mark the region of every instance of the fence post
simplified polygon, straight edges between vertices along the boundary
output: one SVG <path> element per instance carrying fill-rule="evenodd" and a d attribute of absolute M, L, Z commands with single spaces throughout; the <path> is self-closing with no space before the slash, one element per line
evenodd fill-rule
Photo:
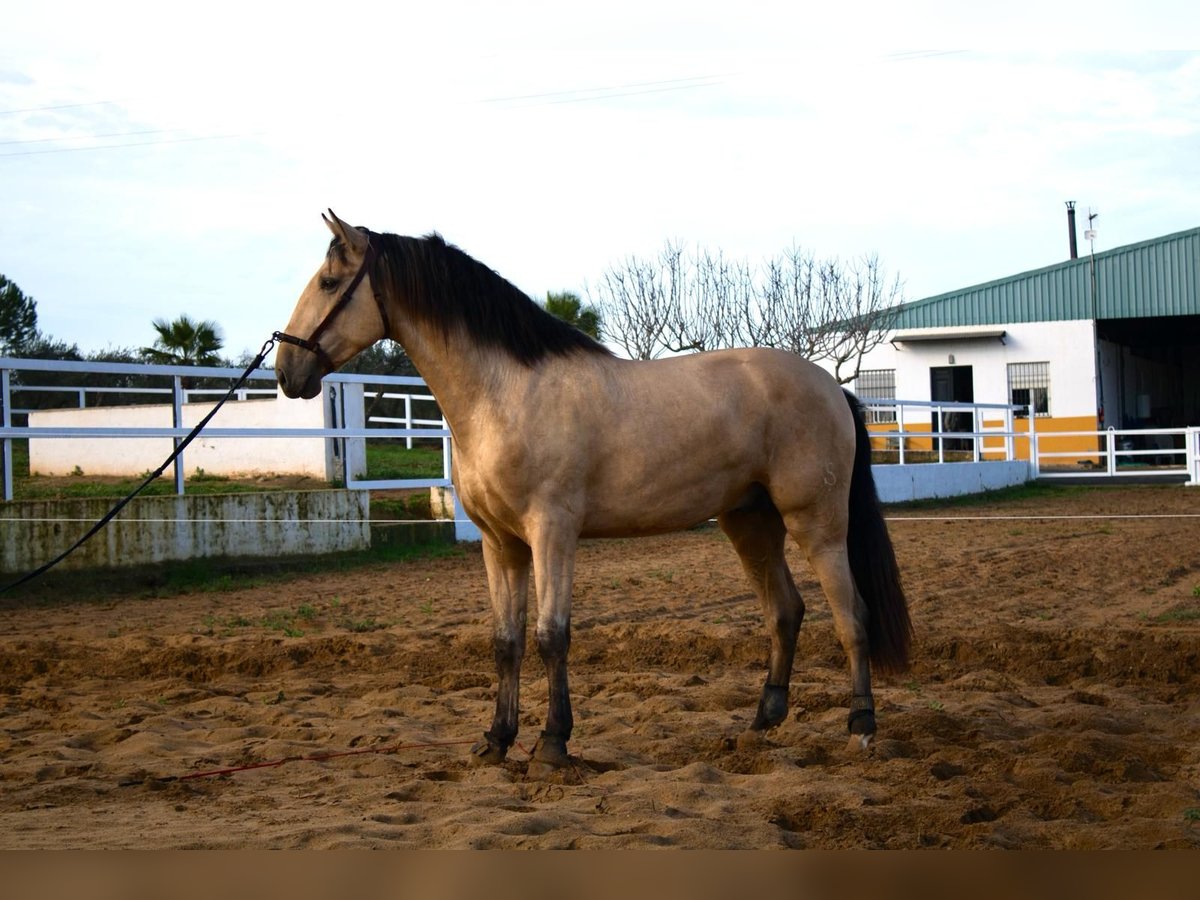
<path fill-rule="evenodd" d="M 1185 433 L 1185 450 L 1189 475 L 1188 485 L 1200 487 L 1200 427 L 1189 427 Z"/>
<path fill-rule="evenodd" d="M 338 383 L 341 406 L 341 428 L 346 429 L 362 429 L 366 428 L 365 393 L 364 386 L 360 383 Z M 343 441 L 344 486 L 349 488 L 352 482 L 365 478 L 367 473 L 366 437 L 353 438 L 347 437 Z"/>
<path fill-rule="evenodd" d="M 896 404 L 898 439 L 898 446 L 899 450 L 898 457 L 898 463 L 902 466 L 905 462 L 905 442 L 904 406 L 901 402 Z"/>
<path fill-rule="evenodd" d="M 942 408 L 940 405 L 935 408 L 935 412 L 937 419 L 937 427 L 933 430 L 937 433 L 938 451 L 938 463 L 944 463 L 944 442 L 943 433 L 944 417 Z"/>
<path fill-rule="evenodd" d="M 6 436 L 3 441 L 3 465 L 4 473 L 3 496 L 5 501 L 12 501 L 14 494 L 12 466 L 12 439 Z M 2 423 L 5 428 L 11 427 L 11 405 L 10 372 L 9 368 L 0 368 L 0 405 L 2 405 Z"/>
<path fill-rule="evenodd" d="M 412 429 L 412 394 L 403 394 L 404 404 L 404 427 L 407 429 Z M 406 439 L 406 448 L 410 450 L 413 449 L 413 438 L 409 435 Z"/>
<path fill-rule="evenodd" d="M 977 406 L 972 409 L 973 434 L 972 438 L 973 448 L 973 462 L 980 463 L 983 425 L 983 419 L 980 408 Z"/>
<path fill-rule="evenodd" d="M 183 399 L 182 380 L 180 376 L 172 376 L 173 389 L 172 394 L 172 424 L 175 429 L 183 428 L 183 418 L 182 411 Z M 175 493 L 181 496 L 185 494 L 184 477 L 184 459 L 182 453 L 175 458 L 173 465 Z M 177 436 L 172 439 L 173 447 L 178 447 L 182 439 Z"/>
<path fill-rule="evenodd" d="M 1036 420 L 1034 407 L 1032 404 L 1028 407 L 1029 427 L 1029 448 L 1031 467 L 1031 474 L 1036 480 L 1040 475 L 1040 464 L 1038 443 L 1038 439 L 1036 431 Z"/>
<path fill-rule="evenodd" d="M 1107 430 L 1106 447 L 1106 459 L 1107 473 L 1110 477 L 1116 475 L 1115 431 L 1114 426 L 1110 426 Z"/>
<path fill-rule="evenodd" d="M 1005 460 L 1010 462 L 1015 460 L 1014 419 L 1014 412 L 1011 406 L 1004 410 L 1005 450 Z"/>

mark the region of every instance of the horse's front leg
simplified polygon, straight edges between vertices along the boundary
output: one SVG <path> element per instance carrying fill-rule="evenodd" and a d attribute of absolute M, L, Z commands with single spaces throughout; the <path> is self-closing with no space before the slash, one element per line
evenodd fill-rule
<path fill-rule="evenodd" d="M 547 525 L 540 529 L 533 542 L 533 563 L 538 605 L 536 635 L 538 652 L 547 670 L 549 693 L 548 711 L 545 727 L 535 746 L 529 772 L 536 775 L 566 766 L 569 761 L 567 746 L 573 727 L 568 677 L 568 655 L 570 644 L 570 619 L 577 532 L 569 527 Z"/>
<path fill-rule="evenodd" d="M 519 673 L 525 649 L 526 613 L 531 552 L 527 545 L 513 538 L 500 538 L 484 535 L 483 551 L 493 612 L 494 654 L 499 682 L 494 719 L 491 727 L 484 735 L 484 739 L 472 748 L 473 759 L 480 764 L 497 764 L 503 761 L 518 732 L 519 708 Z"/>

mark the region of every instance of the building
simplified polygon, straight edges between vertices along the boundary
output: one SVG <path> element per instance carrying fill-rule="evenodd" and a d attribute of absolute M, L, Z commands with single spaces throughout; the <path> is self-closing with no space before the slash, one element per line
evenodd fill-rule
<path fill-rule="evenodd" d="M 854 388 L 862 397 L 1033 405 L 1038 434 L 1132 428 L 1175 428 L 1200 424 L 1200 230 L 1196 228 L 905 304 L 899 310 L 887 339 L 864 356 Z M 1079 463 L 1085 463 L 1101 445 L 1096 436 L 1057 439 L 1055 450 L 1080 450 Z M 905 430 L 972 431 L 970 417 L 947 414 L 942 423 L 905 424 Z M 1016 430 L 1028 430 L 1028 419 L 1017 422 Z"/>

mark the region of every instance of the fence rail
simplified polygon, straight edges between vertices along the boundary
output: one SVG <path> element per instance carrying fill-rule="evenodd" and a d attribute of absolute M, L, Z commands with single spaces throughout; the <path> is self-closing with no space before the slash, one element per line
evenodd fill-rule
<path fill-rule="evenodd" d="M 1035 476 L 1187 474 L 1190 484 L 1200 484 L 1200 428 L 1038 433 L 1038 416 L 1029 416 L 1029 407 L 1006 404 L 938 402 L 861 397 L 869 413 L 872 442 L 894 452 L 900 465 L 910 461 L 916 451 L 911 444 L 927 441 L 939 464 L 967 454 L 972 461 L 1029 459 Z M 190 431 L 183 423 L 182 407 L 189 395 L 224 393 L 218 388 L 184 388 L 184 379 L 234 380 L 243 373 L 239 368 L 203 367 L 15 359 L 0 357 L 0 427 L 5 501 L 13 498 L 12 444 L 15 439 L 55 439 L 164 438 L 179 441 Z M 451 434 L 444 419 L 415 416 L 414 404 L 437 404 L 422 379 L 410 376 L 386 376 L 333 373 L 324 379 L 332 424 L 324 428 L 208 428 L 204 437 L 216 439 L 319 438 L 333 442 L 342 464 L 343 484 L 356 489 L 418 488 L 451 485 L 452 466 Z M 119 424 L 120 407 L 111 407 L 116 422 L 106 427 L 34 427 L 15 425 L 13 416 L 35 411 L 13 406 L 13 394 L 30 391 L 72 394 L 79 406 L 86 406 L 88 394 L 160 394 L 171 397 L 171 427 L 132 427 Z M 370 479 L 359 477 L 350 464 L 350 442 L 376 438 L 404 439 L 410 449 L 416 439 L 434 439 L 442 442 L 443 470 L 440 478 Z M 169 379 L 170 387 L 14 384 L 14 372 L 156 377 Z M 273 370 L 252 372 L 249 382 L 270 382 L 270 387 L 243 389 L 235 402 L 277 395 Z M 1052 438 L 1096 437 L 1096 451 L 1057 451 L 1046 448 Z M 1054 471 L 1055 459 L 1094 457 L 1098 463 L 1090 470 Z M 400 402 L 402 415 L 366 415 L 365 400 Z M 174 465 L 175 491 L 184 494 L 184 464 L 181 456 Z M 1152 437 L 1170 440 L 1171 447 L 1134 447 Z M 1170 456 L 1173 465 L 1144 466 L 1140 464 Z M 1016 431 L 1016 418 L 1028 416 L 1028 429 Z M 1029 442 L 1023 458 L 1018 442 Z M 1181 435 L 1183 447 L 1173 446 Z"/>
<path fill-rule="evenodd" d="M 221 388 L 183 388 L 183 380 L 237 379 L 243 370 L 224 367 L 198 367 L 19 359 L 0 357 L 0 448 L 2 455 L 4 500 L 14 499 L 12 441 L 23 439 L 81 439 L 152 438 L 182 440 L 191 430 L 183 424 L 183 406 L 189 395 L 225 394 Z M 412 404 L 434 402 L 423 380 L 409 376 L 359 375 L 336 373 L 324 378 L 332 425 L 324 428 L 252 427 L 233 428 L 209 427 L 203 432 L 206 439 L 318 438 L 333 442 L 342 465 L 342 482 L 350 489 L 420 488 L 451 485 L 452 462 L 451 434 L 443 418 L 414 417 Z M 106 406 L 113 414 L 113 424 L 100 427 L 33 426 L 16 424 L 12 417 L 42 411 L 13 405 L 13 395 L 31 391 L 67 394 L 68 404 L 54 408 L 85 408 L 88 394 L 160 394 L 170 398 L 173 424 L 168 427 L 137 427 L 120 424 L 121 410 L 130 407 Z M 349 442 L 378 438 L 404 439 L 410 449 L 415 439 L 439 440 L 442 444 L 443 472 L 438 478 L 363 479 L 350 466 Z M 170 380 L 170 387 L 99 386 L 20 384 L 12 375 L 17 372 L 159 377 Z M 249 382 L 270 382 L 270 388 L 247 388 L 236 393 L 234 402 L 277 396 L 274 371 L 260 370 L 250 374 Z M 366 417 L 364 409 L 348 407 L 368 397 L 402 403 L 403 415 Z M 179 457 L 173 467 L 176 494 L 184 494 L 184 456 Z M 366 391 L 367 385 L 380 390 Z"/>
<path fill-rule="evenodd" d="M 1035 475 L 1042 478 L 1121 477 L 1172 477 L 1185 476 L 1189 485 L 1200 485 L 1200 427 L 1144 429 L 1117 429 L 1111 427 L 1102 431 L 1057 432 L 1035 437 Z M 1051 451 L 1042 449 L 1041 439 L 1059 437 L 1095 438 L 1097 449 L 1089 454 L 1076 451 Z M 1091 466 L 1066 469 L 1048 469 L 1046 462 L 1065 458 L 1077 460 L 1082 456 Z M 1136 443 L 1161 438 L 1171 440 L 1171 446 L 1136 447 Z M 1171 461 L 1163 463 L 1164 457 Z"/>
<path fill-rule="evenodd" d="M 928 441 L 936 450 L 938 462 L 946 462 L 946 451 L 969 442 L 972 460 L 1028 458 L 1034 478 L 1129 477 L 1176 479 L 1184 475 L 1189 485 L 1200 485 L 1200 427 L 1079 431 L 1037 431 L 1041 417 L 1030 415 L 1030 407 L 999 404 L 938 402 L 861 398 L 870 415 L 872 440 L 895 450 L 899 463 L 904 464 L 914 452 L 909 445 L 915 439 Z M 1050 446 L 1065 439 L 1090 439 L 1094 439 L 1094 449 L 1051 450 Z M 930 421 L 930 430 L 918 430 L 911 425 L 914 410 L 919 410 L 923 421 Z M 1027 418 L 1027 430 L 1015 430 L 1015 419 Z M 986 416 L 1002 415 L 1001 425 L 989 425 Z M 1021 455 L 1015 441 L 1027 441 L 1030 449 Z M 970 427 L 962 428 L 963 417 L 970 416 Z M 1072 466 L 1061 465 L 1066 459 L 1076 463 Z M 1145 446 L 1151 442 L 1168 445 Z"/>
<path fill-rule="evenodd" d="M 899 400 L 862 397 L 861 401 L 867 411 L 873 443 L 883 442 L 887 449 L 895 448 L 898 464 L 905 464 L 914 451 L 910 444 L 927 440 L 936 451 L 938 463 L 947 461 L 947 450 L 954 452 L 968 443 L 972 461 L 977 462 L 992 459 L 1017 460 L 1015 438 L 1029 438 L 1029 432 L 1016 432 L 1015 418 L 1024 411 L 1027 415 L 1028 407 L 1008 404 L 935 401 Z M 914 410 L 919 410 L 921 425 L 928 419 L 930 430 L 919 430 L 914 427 Z M 999 425 L 988 423 L 998 415 Z"/>

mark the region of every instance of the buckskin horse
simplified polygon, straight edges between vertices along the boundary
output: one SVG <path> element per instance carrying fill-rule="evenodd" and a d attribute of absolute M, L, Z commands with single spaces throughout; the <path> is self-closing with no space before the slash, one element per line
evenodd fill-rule
<path fill-rule="evenodd" d="M 893 673 L 906 669 L 913 632 L 896 561 L 871 474 L 869 439 L 859 402 L 822 369 L 790 352 L 762 348 L 716 351 L 650 361 L 620 359 L 591 337 L 552 316 L 494 271 L 436 235 L 408 237 L 348 225 L 330 211 L 324 219 L 333 234 L 325 259 L 302 293 L 280 342 L 275 367 L 285 396 L 311 398 L 321 390 L 321 378 L 382 338 L 400 342 L 436 397 L 453 436 L 453 480 L 462 508 L 479 527 L 491 601 L 498 686 L 494 720 L 472 752 L 477 763 L 502 763 L 518 732 L 520 669 L 526 646 L 527 599 L 531 568 L 536 597 L 536 647 L 549 675 L 548 713 L 529 770 L 549 771 L 566 765 L 573 723 L 568 684 L 568 656 L 575 553 L 580 538 L 646 535 L 685 529 L 715 518 L 731 542 L 764 610 L 770 645 L 768 672 L 751 730 L 764 731 L 784 721 L 797 638 L 805 607 L 783 555 L 788 534 L 805 553 L 830 605 L 838 638 L 848 658 L 851 690 L 848 719 L 851 746 L 866 749 L 876 731 L 870 669 Z"/>

